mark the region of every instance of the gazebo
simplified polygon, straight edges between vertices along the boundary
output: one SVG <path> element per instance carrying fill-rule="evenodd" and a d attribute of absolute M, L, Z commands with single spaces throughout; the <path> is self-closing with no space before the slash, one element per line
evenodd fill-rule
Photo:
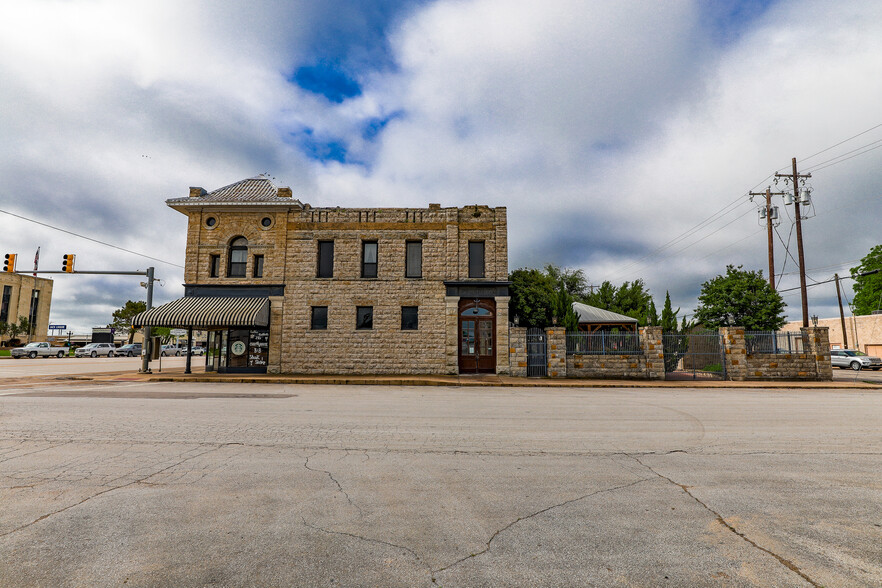
<path fill-rule="evenodd" d="M 577 302 L 573 302 L 573 308 L 578 317 L 578 331 L 593 333 L 593 332 L 610 331 L 614 329 L 625 332 L 637 332 L 639 320 L 631 317 Z"/>

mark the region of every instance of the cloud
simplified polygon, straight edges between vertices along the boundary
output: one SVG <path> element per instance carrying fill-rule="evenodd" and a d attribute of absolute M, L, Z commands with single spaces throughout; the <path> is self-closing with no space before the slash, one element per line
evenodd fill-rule
<path fill-rule="evenodd" d="M 699 285 L 732 264 L 765 269 L 765 240 L 746 192 L 767 186 L 770 174 L 798 156 L 801 169 L 813 170 L 816 217 L 805 221 L 806 260 L 815 280 L 846 269 L 878 242 L 880 150 L 822 169 L 824 160 L 882 137 L 882 128 L 814 158 L 809 156 L 876 124 L 882 77 L 882 8 L 870 1 L 746 1 L 727 4 L 557 1 L 541 5 L 523 0 L 441 0 L 433 2 L 155 2 L 138 4 L 96 0 L 71 3 L 46 0 L 0 6 L 0 135 L 0 208 L 166 260 L 170 265 L 145 259 L 0 214 L 0 246 L 25 258 L 39 245 L 49 267 L 65 253 L 76 252 L 80 269 L 141 268 L 152 263 L 167 285 L 157 293 L 158 303 L 181 295 L 185 218 L 164 206 L 165 198 L 183 196 L 191 184 L 213 189 L 266 170 L 313 205 L 382 206 L 464 205 L 480 202 L 509 207 L 510 267 L 555 263 L 583 268 L 593 283 L 643 278 L 659 300 L 670 289 L 676 306 L 692 311 Z M 56 280 L 52 319 L 85 328 L 107 322 L 111 311 L 141 293 L 136 278 L 110 282 L 70 275 Z M 810 302 L 820 315 L 832 314 L 831 288 L 820 285 L 810 291 Z M 786 242 L 791 226 L 785 215 L 779 231 Z M 795 275 L 785 275 L 781 287 L 795 286 Z M 775 255 L 780 272 L 785 258 L 780 246 Z"/>

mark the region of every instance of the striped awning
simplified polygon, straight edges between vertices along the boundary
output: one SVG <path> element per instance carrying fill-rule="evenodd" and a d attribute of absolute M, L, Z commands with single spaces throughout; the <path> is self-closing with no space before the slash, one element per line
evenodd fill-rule
<path fill-rule="evenodd" d="M 134 327 L 165 327 L 184 328 L 188 327 L 205 328 L 238 326 L 245 327 L 267 327 L 269 319 L 270 301 L 264 297 L 185 297 L 138 314 L 132 320 Z"/>

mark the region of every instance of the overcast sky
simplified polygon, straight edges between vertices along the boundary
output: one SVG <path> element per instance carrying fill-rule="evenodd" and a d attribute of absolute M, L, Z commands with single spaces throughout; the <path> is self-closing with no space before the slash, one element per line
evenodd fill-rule
<path fill-rule="evenodd" d="M 182 296 L 186 217 L 164 206 L 165 199 L 186 196 L 190 185 L 211 190 L 265 171 L 313 206 L 456 206 L 478 203 L 509 207 L 509 269 L 551 263 L 584 270 L 592 284 L 644 279 L 660 308 L 667 290 L 682 313 L 692 313 L 701 284 L 734 264 L 768 273 L 766 234 L 746 193 L 772 185 L 774 171 L 789 171 L 792 156 L 811 174 L 814 205 L 803 227 L 809 283 L 847 273 L 882 237 L 882 148 L 882 85 L 882 4 L 878 0 L 697 2 L 512 0 L 199 2 L 33 1 L 0 4 L 0 209 L 161 260 L 149 259 L 0 213 L 0 250 L 19 253 L 19 269 L 28 269 L 39 245 L 41 269 L 60 269 L 63 253 L 75 252 L 80 270 L 136 270 L 153 264 L 164 285 L 155 291 L 156 304 Z M 84 331 L 107 323 L 114 308 L 145 295 L 137 277 L 97 277 L 56 276 L 51 320 Z M 778 198 L 781 212 L 775 255 L 782 290 L 798 286 L 797 263 L 785 257 L 785 243 L 796 258 L 793 211 Z M 837 314 L 834 285 L 809 287 L 810 313 L 825 317 Z M 788 319 L 801 319 L 799 291 L 785 292 Z"/>

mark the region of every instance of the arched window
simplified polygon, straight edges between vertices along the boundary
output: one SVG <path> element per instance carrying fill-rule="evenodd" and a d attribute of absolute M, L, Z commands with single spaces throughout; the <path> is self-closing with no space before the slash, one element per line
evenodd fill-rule
<path fill-rule="evenodd" d="M 247 252 L 248 242 L 246 238 L 242 237 L 237 237 L 230 243 L 228 259 L 228 277 L 239 277 L 244 278 L 246 274 L 247 256 Z"/>

